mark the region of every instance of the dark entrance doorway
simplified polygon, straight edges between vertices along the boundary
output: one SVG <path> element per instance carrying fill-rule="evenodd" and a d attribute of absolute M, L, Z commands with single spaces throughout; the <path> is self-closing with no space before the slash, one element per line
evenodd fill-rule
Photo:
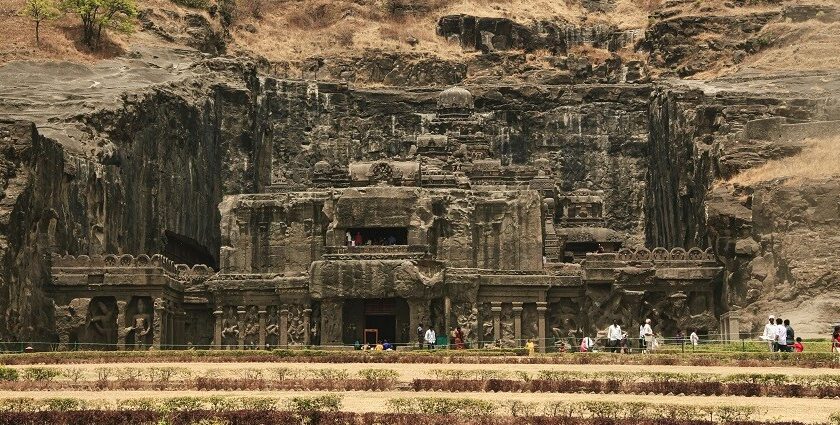
<path fill-rule="evenodd" d="M 364 301 L 365 325 L 366 332 L 375 329 L 380 341 L 396 342 L 396 326 L 395 303 L 395 299 L 370 299 Z M 364 341 L 367 343 L 375 343 L 379 341 Z"/>
<path fill-rule="evenodd" d="M 363 343 L 375 343 L 374 339 L 381 341 L 387 341 L 393 344 L 404 344 L 409 342 L 409 313 L 408 305 L 405 299 L 397 298 L 377 298 L 373 299 L 346 299 L 343 308 L 343 316 L 344 328 L 343 341 L 347 344 L 352 344 L 356 341 Z"/>

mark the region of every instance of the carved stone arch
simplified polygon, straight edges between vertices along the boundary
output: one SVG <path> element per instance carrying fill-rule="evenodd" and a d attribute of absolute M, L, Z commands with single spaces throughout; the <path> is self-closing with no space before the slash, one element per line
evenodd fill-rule
<path fill-rule="evenodd" d="M 636 251 L 634 255 L 634 259 L 638 261 L 650 261 L 651 259 L 651 251 L 646 248 L 641 248 L 637 250 Z"/>
<path fill-rule="evenodd" d="M 670 255 L 670 259 L 678 261 L 685 260 L 687 259 L 687 255 L 686 250 L 680 247 L 676 247 L 671 250 Z"/>
<path fill-rule="evenodd" d="M 184 264 L 177 264 L 175 267 L 178 273 L 188 273 L 190 272 L 190 268 L 188 265 Z"/>
<path fill-rule="evenodd" d="M 707 260 L 711 260 L 713 261 L 717 259 L 714 251 L 712 247 L 708 247 L 704 252 Z"/>
<path fill-rule="evenodd" d="M 149 265 L 151 261 L 148 255 L 144 254 L 143 254 L 136 256 L 136 265 L 141 266 L 145 266 Z"/>
<path fill-rule="evenodd" d="M 107 266 L 112 267 L 117 265 L 118 261 L 117 255 L 109 254 L 104 257 L 104 262 L 105 266 Z"/>
<path fill-rule="evenodd" d="M 618 251 L 617 256 L 618 260 L 621 261 L 628 261 L 633 259 L 634 254 L 632 250 L 628 248 L 623 248 Z"/>
<path fill-rule="evenodd" d="M 380 162 L 372 165 L 370 169 L 370 179 L 372 182 L 383 183 L 389 183 L 393 180 L 394 176 L 394 171 L 390 164 L 384 162 Z"/>
<path fill-rule="evenodd" d="M 205 274 L 209 272 L 209 268 L 206 265 L 202 264 L 197 264 L 192 267 L 192 269 L 193 273 L 198 274 Z"/>
<path fill-rule="evenodd" d="M 128 266 L 132 265 L 134 261 L 134 257 L 130 254 L 125 254 L 121 256 L 120 255 L 119 262 L 120 266 Z"/>
<path fill-rule="evenodd" d="M 666 261 L 670 259 L 670 255 L 667 249 L 666 249 L 662 247 L 657 247 L 652 250 L 651 255 L 652 259 L 655 261 Z"/>
<path fill-rule="evenodd" d="M 90 257 L 87 255 L 80 255 L 76 257 L 77 262 L 82 263 L 89 263 L 90 261 Z"/>
<path fill-rule="evenodd" d="M 705 253 L 699 248 L 695 247 L 689 250 L 687 254 L 689 260 L 702 260 L 706 257 Z"/>

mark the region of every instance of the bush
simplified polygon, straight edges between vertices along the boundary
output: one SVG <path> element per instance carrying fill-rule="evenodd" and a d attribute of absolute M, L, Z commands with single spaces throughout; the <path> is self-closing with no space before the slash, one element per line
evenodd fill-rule
<path fill-rule="evenodd" d="M 493 414 L 495 410 L 495 405 L 489 401 L 467 398 L 417 397 L 419 398 L 396 398 L 388 400 L 386 403 L 389 409 L 395 413 L 421 414 L 426 415 L 455 414 L 463 416 L 485 416 Z"/>
<path fill-rule="evenodd" d="M 829 418 L 829 424 L 834 425 L 840 425 L 840 411 L 831 414 Z"/>
<path fill-rule="evenodd" d="M 73 398 L 47 398 L 41 401 L 45 410 L 54 411 L 64 411 L 79 410 L 85 406 L 82 400 L 77 399 Z"/>
<path fill-rule="evenodd" d="M 286 406 L 288 410 L 301 413 L 308 412 L 335 412 L 340 410 L 342 403 L 342 396 L 335 394 L 327 394 L 325 395 L 302 397 L 293 397 L 288 400 Z"/>
<path fill-rule="evenodd" d="M 59 369 L 51 368 L 33 367 L 23 369 L 23 379 L 28 381 L 39 382 L 48 382 L 61 375 L 61 371 Z"/>
<path fill-rule="evenodd" d="M 359 377 L 362 379 L 376 381 L 387 381 L 392 382 L 398 380 L 400 375 L 397 371 L 389 369 L 379 369 L 371 368 L 369 369 L 362 369 L 357 372 Z"/>
<path fill-rule="evenodd" d="M 20 378 L 17 369 L 0 366 L 0 381 L 16 381 Z"/>
<path fill-rule="evenodd" d="M 349 374 L 346 370 L 340 369 L 324 368 L 319 369 L 313 369 L 309 372 L 313 377 L 317 379 L 332 380 L 345 380 L 349 378 Z"/>

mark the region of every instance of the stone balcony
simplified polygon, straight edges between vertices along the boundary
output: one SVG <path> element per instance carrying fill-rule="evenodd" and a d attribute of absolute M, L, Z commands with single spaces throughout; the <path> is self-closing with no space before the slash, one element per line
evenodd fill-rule
<path fill-rule="evenodd" d="M 429 256 L 429 249 L 428 245 L 364 245 L 360 246 L 326 246 L 322 257 L 326 260 L 357 260 L 372 259 L 376 260 L 383 259 L 421 259 Z"/>

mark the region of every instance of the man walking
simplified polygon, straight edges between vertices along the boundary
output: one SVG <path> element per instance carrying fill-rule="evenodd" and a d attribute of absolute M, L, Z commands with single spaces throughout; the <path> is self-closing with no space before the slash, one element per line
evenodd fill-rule
<path fill-rule="evenodd" d="M 644 324 L 642 328 L 644 338 L 645 346 L 645 353 L 649 352 L 652 348 L 654 336 L 651 325 L 650 326 L 651 321 L 650 319 L 646 319 Z"/>
<path fill-rule="evenodd" d="M 433 328 L 430 327 L 426 332 L 425 335 L 425 340 L 427 344 L 429 349 L 431 349 L 435 348 L 436 340 L 436 334 Z"/>
<path fill-rule="evenodd" d="M 783 320 L 780 318 L 776 318 L 776 337 L 775 339 L 776 343 L 774 351 L 782 352 L 787 351 L 787 330 L 783 323 Z"/>
<path fill-rule="evenodd" d="M 763 334 L 761 339 L 768 342 L 768 351 L 774 351 L 774 342 L 776 338 L 777 331 L 775 323 L 775 317 L 771 314 L 768 319 L 768 323 L 765 325 Z"/>
<path fill-rule="evenodd" d="M 622 337 L 622 332 L 621 328 L 618 324 L 617 320 L 613 320 L 612 324 L 608 328 L 608 352 L 617 352 L 619 348 Z"/>

